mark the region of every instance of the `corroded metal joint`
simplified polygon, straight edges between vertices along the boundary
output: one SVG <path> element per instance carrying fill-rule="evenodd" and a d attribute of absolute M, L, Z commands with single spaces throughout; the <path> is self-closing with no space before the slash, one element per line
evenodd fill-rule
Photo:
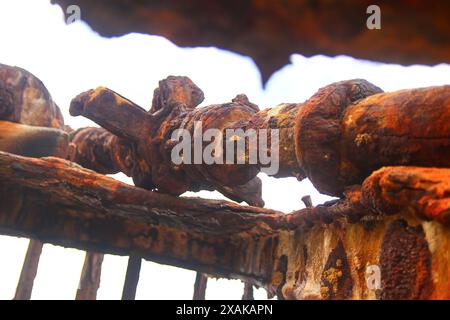
<path fill-rule="evenodd" d="M 350 185 L 345 177 L 341 177 L 342 139 L 342 123 L 343 115 L 350 104 L 372 95 L 383 91 L 366 80 L 357 79 L 346 81 L 337 82 L 322 88 L 302 105 L 297 114 L 295 130 L 295 151 L 299 166 L 320 192 L 338 196 L 342 195 L 345 187 Z"/>
<path fill-rule="evenodd" d="M 297 116 L 296 137 L 296 153 L 299 165 L 318 190 L 323 193 L 340 197 L 348 186 L 359 184 L 374 171 L 384 166 L 402 165 L 418 165 L 428 167 L 450 167 L 450 86 L 443 86 L 403 90 L 390 93 L 382 93 L 380 89 L 364 80 L 350 80 L 336 83 L 323 88 L 311 98 L 304 103 Z"/>

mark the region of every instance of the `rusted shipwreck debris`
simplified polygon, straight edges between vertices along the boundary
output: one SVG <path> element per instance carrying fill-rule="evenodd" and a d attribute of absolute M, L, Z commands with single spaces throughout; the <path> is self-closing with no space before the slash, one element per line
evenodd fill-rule
<path fill-rule="evenodd" d="M 73 5 L 79 5 L 82 19 L 103 36 L 108 37 L 119 36 L 134 32 L 162 36 L 181 46 L 214 46 L 252 57 L 260 69 L 264 82 L 277 70 L 289 62 L 289 56 L 294 53 L 299 53 L 305 56 L 324 54 L 329 56 L 348 55 L 356 58 L 400 64 L 432 64 L 450 62 L 450 26 L 448 22 L 449 2 L 441 1 L 379 0 L 375 2 L 370 0 L 316 0 L 312 1 L 298 0 L 275 1 L 269 0 L 248 1 L 234 0 L 206 0 L 188 1 L 158 0 L 149 1 L 133 0 L 50 0 L 60 6 L 68 19 L 74 12 L 66 9 Z M 370 30 L 366 27 L 367 11 L 368 7 L 375 4 L 379 6 L 381 13 L 381 30 Z"/>
<path fill-rule="evenodd" d="M 125 298 L 133 298 L 141 258 L 191 269 L 212 276 L 238 278 L 248 283 L 245 297 L 252 297 L 248 290 L 252 284 L 266 288 L 269 294 L 285 299 L 450 299 L 450 218 L 449 214 L 450 168 L 450 85 L 385 93 L 365 80 L 352 80 L 335 83 L 323 88 L 304 103 L 282 105 L 261 111 L 242 94 L 229 103 L 199 108 L 204 93 L 186 77 L 173 77 L 160 81 L 149 112 L 105 87 L 79 94 L 71 103 L 71 114 L 87 116 L 103 127 L 72 130 L 66 127 L 56 105 L 41 82 L 24 70 L 2 65 L 0 69 L 0 229 L 3 234 L 20 236 L 88 251 L 77 298 L 95 298 L 103 252 L 131 256 L 124 293 Z M 252 165 L 174 165 L 170 160 L 171 141 L 170 133 L 181 126 L 193 131 L 193 121 L 199 119 L 208 127 L 223 130 L 230 128 L 280 130 L 280 170 L 275 177 L 309 178 L 320 192 L 338 196 L 338 200 L 288 213 L 283 213 L 261 207 L 260 182 L 256 176 L 263 165 L 259 163 Z M 33 242 L 18 287 L 17 299 L 29 297 L 41 242 Z M 185 190 L 215 189 L 237 202 L 245 201 L 253 206 L 240 205 L 233 202 L 181 197 Z M 121 171 L 133 178 L 136 186 L 127 185 L 104 175 Z M 199 274 L 196 284 L 198 298 L 204 297 L 205 278 Z M 34 98 L 42 102 L 40 117 L 32 116 Z"/>

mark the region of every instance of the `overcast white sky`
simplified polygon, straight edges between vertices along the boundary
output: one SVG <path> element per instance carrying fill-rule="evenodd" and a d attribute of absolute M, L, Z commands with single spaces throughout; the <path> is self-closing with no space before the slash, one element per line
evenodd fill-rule
<path fill-rule="evenodd" d="M 323 86 L 335 81 L 353 78 L 365 78 L 387 91 L 416 87 L 445 84 L 450 84 L 450 65 L 404 67 L 363 61 L 343 56 L 332 58 L 321 56 L 306 58 L 300 55 L 293 55 L 290 63 L 273 75 L 264 91 L 261 85 L 259 72 L 250 58 L 214 48 L 181 49 L 162 37 L 134 34 L 110 39 L 102 38 L 83 23 L 64 24 L 61 7 L 49 5 L 50 0 L 0 0 L 0 63 L 19 66 L 28 70 L 42 80 L 63 112 L 66 123 L 75 128 L 94 124 L 82 117 L 72 118 L 68 112 L 69 102 L 78 93 L 97 86 L 106 86 L 120 93 L 145 108 L 149 108 L 153 92 L 159 80 L 171 75 L 187 75 L 204 91 L 206 99 L 203 105 L 230 101 L 237 93 L 244 93 L 262 109 L 283 102 L 302 102 Z M 84 252 L 45 244 L 33 292 L 32 299 L 74 299 L 84 257 Z M 144 261 L 136 299 L 191 299 L 195 276 L 194 272 Z M 263 195 L 267 207 L 287 212 L 303 207 L 300 197 L 310 193 L 315 205 L 329 198 L 319 194 L 308 181 L 298 182 L 294 179 L 274 179 L 263 176 Z M 29 240 L 0 236 L 0 299 L 12 299 L 14 292 Z M 120 299 L 126 267 L 127 258 L 107 255 L 105 258 L 98 299 Z M 206 299 L 240 299 L 243 285 L 236 280 L 209 280 Z M 221 198 L 219 193 L 201 192 L 202 197 Z M 254 293 L 256 298 L 265 299 L 265 291 L 261 289 Z M 131 181 L 119 175 L 120 180 Z"/>

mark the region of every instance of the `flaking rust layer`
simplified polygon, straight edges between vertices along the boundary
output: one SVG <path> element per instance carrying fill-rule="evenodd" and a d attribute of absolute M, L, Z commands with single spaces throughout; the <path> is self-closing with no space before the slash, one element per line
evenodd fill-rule
<path fill-rule="evenodd" d="M 272 293 L 279 292 L 285 299 L 450 299 L 449 281 L 450 277 L 450 261 L 448 251 L 450 243 L 450 230 L 435 222 L 424 222 L 406 213 L 402 213 L 401 216 L 388 216 L 374 220 L 352 224 L 342 221 L 336 221 L 328 225 L 318 225 L 305 233 L 295 232 L 282 232 L 279 236 L 278 257 L 283 256 L 288 263 L 281 282 L 281 274 L 274 273 Z M 368 270 L 376 270 L 380 274 L 371 274 Z"/>

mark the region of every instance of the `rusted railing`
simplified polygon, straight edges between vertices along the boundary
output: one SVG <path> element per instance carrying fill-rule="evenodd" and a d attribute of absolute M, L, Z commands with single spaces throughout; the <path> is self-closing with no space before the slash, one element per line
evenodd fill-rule
<path fill-rule="evenodd" d="M 78 300 L 97 300 L 97 292 L 100 286 L 100 282 L 103 258 L 103 253 L 86 252 L 85 258 L 75 299 Z M 31 239 L 26 254 L 25 259 L 15 293 L 14 300 L 29 300 L 31 297 L 34 281 L 37 274 L 40 256 L 42 251 L 43 245 L 41 241 Z M 134 300 L 136 296 L 136 292 L 139 280 L 140 269 L 142 260 L 139 256 L 130 256 L 128 262 L 122 296 L 122 300 Z M 207 276 L 201 273 L 197 273 L 194 286 L 193 300 L 204 300 L 206 296 L 207 280 Z M 244 292 L 242 299 L 247 300 L 253 300 L 253 294 L 252 285 L 245 283 Z"/>

